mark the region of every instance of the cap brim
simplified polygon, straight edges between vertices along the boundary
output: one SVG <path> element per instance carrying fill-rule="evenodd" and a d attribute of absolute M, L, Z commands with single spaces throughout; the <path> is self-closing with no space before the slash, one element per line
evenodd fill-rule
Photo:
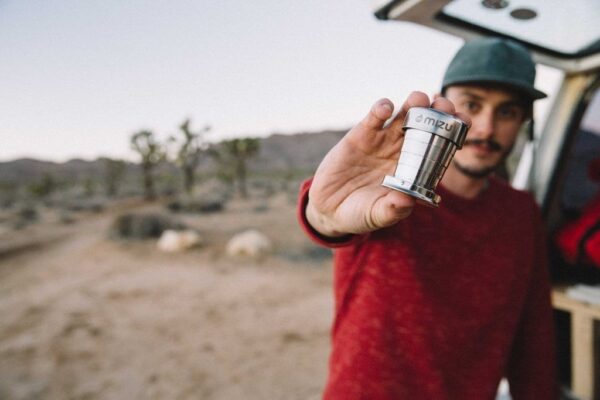
<path fill-rule="evenodd" d="M 476 77 L 469 77 L 469 79 L 465 79 L 451 80 L 444 83 L 444 89 L 450 86 L 464 84 L 493 83 L 502 86 L 513 88 L 524 94 L 530 98 L 534 100 L 542 99 L 547 97 L 547 94 L 519 81 L 499 80 L 495 78 L 484 77 L 478 76 L 480 77 L 474 76 Z"/>

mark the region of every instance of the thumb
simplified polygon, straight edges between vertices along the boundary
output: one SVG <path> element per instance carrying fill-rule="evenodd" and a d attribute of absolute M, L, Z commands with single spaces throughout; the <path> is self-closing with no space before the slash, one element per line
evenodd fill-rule
<path fill-rule="evenodd" d="M 375 227 L 380 228 L 391 226 L 410 215 L 415 205 L 415 199 L 409 195 L 391 190 L 384 196 L 379 198 L 371 210 L 371 221 Z"/>

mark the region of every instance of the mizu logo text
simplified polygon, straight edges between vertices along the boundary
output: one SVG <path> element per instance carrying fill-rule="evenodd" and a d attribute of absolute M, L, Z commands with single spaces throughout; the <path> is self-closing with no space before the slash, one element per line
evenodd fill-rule
<path fill-rule="evenodd" d="M 416 123 L 421 123 L 421 122 L 426 125 L 429 125 L 436 128 L 442 128 L 450 132 L 452 129 L 453 125 L 437 119 L 435 118 L 429 117 L 425 117 L 421 114 L 419 114 L 415 119 Z"/>

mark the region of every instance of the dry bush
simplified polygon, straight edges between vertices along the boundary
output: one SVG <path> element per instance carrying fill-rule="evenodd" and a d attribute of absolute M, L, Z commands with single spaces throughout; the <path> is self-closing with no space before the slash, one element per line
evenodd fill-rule
<path fill-rule="evenodd" d="M 141 239 L 156 238 L 160 237 L 163 232 L 168 229 L 180 230 L 185 228 L 185 225 L 168 215 L 156 213 L 128 213 L 117 216 L 110 229 L 110 235 L 113 237 L 127 239 Z"/>
<path fill-rule="evenodd" d="M 180 199 L 169 202 L 167 208 L 171 211 L 176 212 L 199 213 L 211 213 L 223 211 L 227 202 L 227 199 L 222 197 L 220 198 L 213 196 L 213 198 L 201 199 Z"/>

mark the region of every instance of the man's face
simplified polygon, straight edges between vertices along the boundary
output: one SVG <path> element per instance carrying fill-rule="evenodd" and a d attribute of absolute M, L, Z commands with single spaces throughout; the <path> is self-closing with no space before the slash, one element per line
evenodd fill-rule
<path fill-rule="evenodd" d="M 453 166 L 466 175 L 472 178 L 484 178 L 494 171 L 503 161 L 510 152 L 513 146 L 520 128 L 528 115 L 525 104 L 517 93 L 500 88 L 493 88 L 471 85 L 458 85 L 447 88 L 445 95 L 456 107 L 456 111 L 466 114 L 471 118 L 472 124 L 468 132 L 463 148 L 457 151 L 453 160 Z"/>

